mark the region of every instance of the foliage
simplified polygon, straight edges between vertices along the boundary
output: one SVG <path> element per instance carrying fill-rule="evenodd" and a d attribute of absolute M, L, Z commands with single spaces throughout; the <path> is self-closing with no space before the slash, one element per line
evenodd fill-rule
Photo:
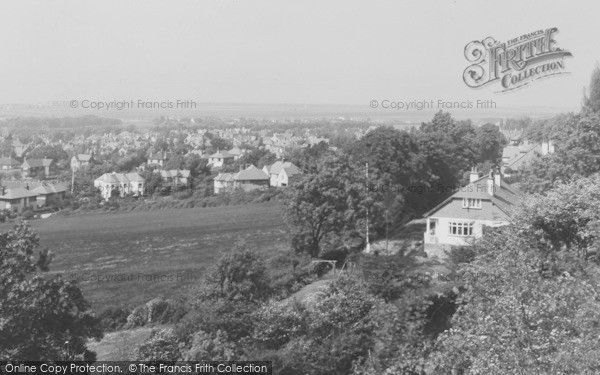
<path fill-rule="evenodd" d="M 61 276 L 51 277 L 43 277 L 40 271 L 46 271 L 52 258 L 47 250 L 40 251 L 36 260 L 34 252 L 40 240 L 35 231 L 25 222 L 20 222 L 14 229 L 0 235 L 0 311 L 0 358 L 15 360 L 61 360 L 93 358 L 93 354 L 86 349 L 86 339 L 91 338 L 99 339 L 102 335 L 97 320 L 93 315 L 78 286 L 73 282 L 63 280 Z"/>
<path fill-rule="evenodd" d="M 164 329 L 155 331 L 148 341 L 135 349 L 132 355 L 132 359 L 140 361 L 146 361 L 166 363 L 174 363 L 181 355 L 177 338 L 172 329 Z"/>
<path fill-rule="evenodd" d="M 292 230 L 292 238 L 293 247 L 300 253 L 305 252 L 314 257 L 319 256 L 322 250 L 321 243 L 328 235 L 343 236 L 353 231 L 364 217 L 365 211 L 362 201 L 364 197 L 365 184 L 360 184 L 361 176 L 346 158 L 333 157 L 322 160 L 317 173 L 304 174 L 295 184 L 287 189 L 284 204 L 285 217 Z"/>
<path fill-rule="evenodd" d="M 210 333 L 199 331 L 192 335 L 191 343 L 191 347 L 183 353 L 183 361 L 239 361 L 243 358 L 239 348 L 234 342 L 229 341 L 227 334 L 220 330 Z"/>

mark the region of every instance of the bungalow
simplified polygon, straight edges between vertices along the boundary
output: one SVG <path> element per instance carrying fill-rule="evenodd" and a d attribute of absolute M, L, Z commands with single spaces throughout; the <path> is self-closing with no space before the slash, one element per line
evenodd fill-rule
<path fill-rule="evenodd" d="M 249 167 L 234 174 L 226 173 L 219 173 L 214 180 L 214 190 L 215 194 L 218 194 L 228 190 L 241 189 L 248 191 L 259 189 L 265 189 L 269 187 L 269 178 L 267 174 L 253 165 L 250 165 Z"/>
<path fill-rule="evenodd" d="M 145 181 L 143 177 L 136 173 L 117 173 L 114 172 L 110 173 L 105 173 L 94 181 L 94 185 L 100 192 L 103 198 L 107 201 L 111 196 L 113 191 L 118 191 L 121 198 L 127 194 L 132 194 L 135 196 L 143 195 L 144 191 L 144 183 Z"/>
<path fill-rule="evenodd" d="M 57 183 L 59 184 L 45 185 L 41 185 L 31 190 L 32 192 L 37 194 L 37 206 L 42 207 L 46 205 L 48 199 L 55 197 L 59 199 L 64 199 L 66 194 L 67 188 L 63 183 Z"/>
<path fill-rule="evenodd" d="M 501 175 L 490 172 L 489 176 L 480 177 L 474 168 L 470 174 L 470 183 L 460 189 L 426 214 L 426 231 L 424 235 L 424 249 L 428 256 L 445 257 L 448 250 L 453 246 L 467 245 L 471 239 L 482 236 L 484 226 L 495 227 L 509 224 L 511 207 L 519 203 L 519 195 L 510 185 L 502 181 Z"/>
<path fill-rule="evenodd" d="M 34 192 L 24 188 L 20 187 L 8 189 L 0 198 L 0 209 L 4 209 L 16 211 L 21 212 L 27 208 L 34 208 L 37 203 L 37 194 Z"/>
<path fill-rule="evenodd" d="M 50 176 L 53 165 L 53 159 L 48 159 L 44 157 L 43 159 L 29 159 L 25 158 L 21 166 L 23 177 L 38 177 L 42 178 L 45 177 Z"/>
<path fill-rule="evenodd" d="M 3 157 L 1 158 L 0 159 L 0 169 L 3 170 L 19 170 L 21 166 L 22 163 L 16 160 L 11 157 Z"/>
<path fill-rule="evenodd" d="M 208 163 L 209 166 L 214 169 L 223 167 L 225 165 L 231 164 L 233 163 L 235 159 L 235 155 L 233 155 L 226 151 L 222 151 L 224 152 L 218 152 L 213 154 L 209 156 Z"/>
<path fill-rule="evenodd" d="M 270 166 L 266 165 L 263 168 L 263 172 L 269 176 L 270 180 L 270 186 L 277 187 L 284 187 L 289 186 L 301 175 L 301 171 L 292 162 L 286 162 L 278 161 Z"/>

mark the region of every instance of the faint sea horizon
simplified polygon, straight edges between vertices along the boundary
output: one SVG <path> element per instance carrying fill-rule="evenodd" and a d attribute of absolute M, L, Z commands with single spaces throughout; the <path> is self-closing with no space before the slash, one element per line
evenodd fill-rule
<path fill-rule="evenodd" d="M 9 118 L 33 116 L 38 117 L 69 117 L 91 115 L 121 119 L 127 122 L 148 121 L 162 116 L 167 117 L 192 118 L 218 117 L 223 118 L 243 118 L 285 120 L 309 120 L 326 119 L 349 120 L 367 120 L 375 122 L 384 122 L 403 123 L 407 125 L 419 123 L 430 120 L 439 109 L 407 110 L 399 110 L 376 108 L 370 108 L 367 102 L 363 105 L 351 104 L 297 104 L 275 103 L 196 103 L 196 108 L 184 109 L 166 109 L 126 108 L 121 110 L 113 109 L 99 109 L 70 108 L 69 101 L 55 101 L 46 103 L 30 104 L 0 104 L 0 118 L 5 119 Z M 527 116 L 536 119 L 548 117 L 561 113 L 578 111 L 578 109 L 566 107 L 562 108 L 557 107 L 524 106 L 520 107 L 504 107 L 488 109 L 450 109 L 445 111 L 450 112 L 454 118 L 461 120 L 470 119 L 476 122 L 489 121 L 496 119 L 511 118 Z"/>

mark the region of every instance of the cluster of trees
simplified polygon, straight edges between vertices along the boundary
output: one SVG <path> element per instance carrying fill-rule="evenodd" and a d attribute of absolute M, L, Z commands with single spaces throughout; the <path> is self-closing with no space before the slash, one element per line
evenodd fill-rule
<path fill-rule="evenodd" d="M 305 172 L 298 182 L 289 188 L 285 203 L 286 216 L 293 230 L 293 244 L 297 251 L 319 256 L 325 242 L 328 248 L 349 250 L 347 239 L 365 238 L 365 230 L 368 210 L 370 228 L 376 237 L 386 236 L 395 227 L 433 207 L 464 183 L 464 174 L 476 165 L 493 165 L 499 161 L 506 140 L 497 127 L 491 124 L 476 127 L 469 121 L 456 121 L 447 113 L 439 111 L 429 123 L 423 123 L 419 129 L 410 132 L 401 131 L 388 127 L 380 127 L 367 133 L 364 137 L 349 144 L 343 149 L 334 152 L 325 144 L 298 150 L 289 158 Z"/>
<path fill-rule="evenodd" d="M 103 336 L 98 322 L 75 282 L 63 279 L 60 275 L 48 276 L 43 273 L 48 271 L 52 255 L 45 249 L 35 251 L 39 244 L 39 236 L 27 223 L 22 222 L 6 233 L 0 235 L 0 360 L 31 360 L 35 361 L 86 360 L 94 360 L 95 355 L 86 348 L 86 341 L 91 338 L 99 339 Z"/>

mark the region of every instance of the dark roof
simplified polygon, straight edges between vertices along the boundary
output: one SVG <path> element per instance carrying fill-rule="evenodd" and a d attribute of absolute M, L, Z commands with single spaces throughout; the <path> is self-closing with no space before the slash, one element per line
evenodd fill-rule
<path fill-rule="evenodd" d="M 232 179 L 238 181 L 244 181 L 269 180 L 269 177 L 264 172 L 253 165 L 250 165 L 249 167 L 233 175 Z"/>
<path fill-rule="evenodd" d="M 18 199 L 28 197 L 36 197 L 38 194 L 24 188 L 13 188 L 8 190 L 5 194 L 0 197 L 0 199 L 9 200 Z"/>
<path fill-rule="evenodd" d="M 22 164 L 22 163 L 10 157 L 1 157 L 0 160 L 0 165 L 19 166 Z"/>
<path fill-rule="evenodd" d="M 431 215 L 455 199 L 460 200 L 467 198 L 486 200 L 490 201 L 508 215 L 511 207 L 519 203 L 520 197 L 518 193 L 507 183 L 502 180 L 500 186 L 494 184 L 494 194 L 490 195 L 488 192 L 487 181 L 490 177 L 486 175 L 470 183 L 459 189 L 459 191 L 455 193 L 428 212 L 424 214 L 424 217 L 433 216 Z"/>
<path fill-rule="evenodd" d="M 28 164 L 27 165 L 32 168 L 49 166 L 53 161 L 53 159 L 49 159 L 45 158 L 47 159 L 25 159 L 22 165 Z"/>

